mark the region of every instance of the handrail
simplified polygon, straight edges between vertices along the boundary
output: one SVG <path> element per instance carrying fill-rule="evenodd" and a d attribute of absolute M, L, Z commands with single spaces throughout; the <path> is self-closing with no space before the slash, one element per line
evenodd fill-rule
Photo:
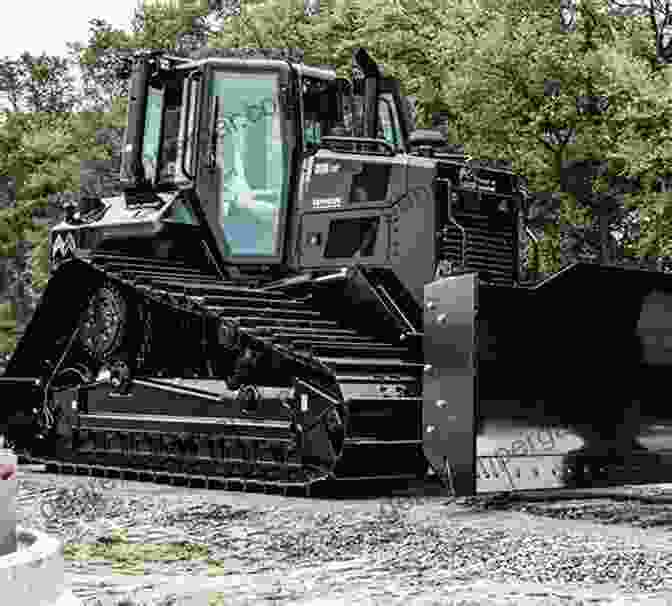
<path fill-rule="evenodd" d="M 398 318 L 405 324 L 410 331 L 405 331 L 406 333 L 412 335 L 417 333 L 417 331 L 410 320 L 403 312 L 396 303 L 393 298 L 381 283 L 376 288 L 386 301 L 388 305 L 392 307 L 393 312 L 395 312 Z"/>
<path fill-rule="evenodd" d="M 448 187 L 447 200 L 448 220 L 460 231 L 462 236 L 461 265 L 461 269 L 465 269 L 466 265 L 467 233 L 465 228 L 457 222 L 457 221 L 454 217 L 452 210 L 452 190 L 453 188 L 451 179 L 441 178 L 437 177 L 436 181 L 446 183 Z"/>

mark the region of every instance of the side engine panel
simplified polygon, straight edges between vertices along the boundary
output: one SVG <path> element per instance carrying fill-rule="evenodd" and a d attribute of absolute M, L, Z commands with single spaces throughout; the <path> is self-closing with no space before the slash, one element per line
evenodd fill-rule
<path fill-rule="evenodd" d="M 423 285 L 433 275 L 435 260 L 434 228 L 436 211 L 434 193 L 435 163 L 427 159 L 400 154 L 394 156 L 355 154 L 322 149 L 306 163 L 302 198 L 299 202 L 300 237 L 297 243 L 299 269 L 304 270 L 349 266 L 355 261 L 360 265 L 393 268 L 420 305 Z"/>

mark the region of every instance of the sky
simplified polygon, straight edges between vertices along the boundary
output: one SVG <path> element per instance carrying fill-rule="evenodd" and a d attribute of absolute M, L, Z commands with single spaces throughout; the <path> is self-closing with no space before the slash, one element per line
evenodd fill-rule
<path fill-rule="evenodd" d="M 2 17 L 0 24 L 0 57 L 16 58 L 26 50 L 35 56 L 45 52 L 50 55 L 65 57 L 67 53 L 66 42 L 80 41 L 85 44 L 88 38 L 89 20 L 95 18 L 104 19 L 114 27 L 130 31 L 130 23 L 138 0 L 3 0 Z"/>

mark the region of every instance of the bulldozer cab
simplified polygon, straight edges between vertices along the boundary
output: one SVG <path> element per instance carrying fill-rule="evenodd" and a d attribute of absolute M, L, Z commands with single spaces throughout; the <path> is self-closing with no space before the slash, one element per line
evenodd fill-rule
<path fill-rule="evenodd" d="M 139 192 L 157 192 L 194 188 L 201 207 L 192 213 L 183 205 L 173 204 L 172 221 L 195 224 L 203 220 L 212 238 L 210 245 L 227 265 L 310 265 L 303 250 L 297 258 L 289 243 L 306 227 L 299 218 L 305 211 L 301 193 L 319 151 L 341 154 L 372 165 L 367 173 L 393 165 L 403 169 L 411 125 L 404 108 L 398 81 L 384 76 L 361 48 L 355 57 L 362 66 L 362 77 L 352 83 L 338 78 L 332 69 L 307 66 L 292 57 L 262 58 L 208 57 L 197 61 L 157 54 L 135 59 L 130 87 L 129 112 L 122 166 L 122 183 L 125 187 L 127 202 Z M 352 191 L 354 196 L 371 197 L 362 183 Z M 367 138 L 379 142 L 360 149 L 353 141 Z M 385 155 L 376 154 L 375 145 L 384 145 Z"/>
<path fill-rule="evenodd" d="M 195 186 L 205 219 L 223 257 L 235 264 L 282 262 L 287 219 L 294 182 L 302 158 L 316 149 L 321 137 L 341 119 L 340 94 L 333 71 L 309 67 L 278 59 L 209 58 L 198 61 L 174 61 L 161 57 L 137 62 L 132 82 L 122 179 L 128 190 L 144 189 L 156 191 Z"/>

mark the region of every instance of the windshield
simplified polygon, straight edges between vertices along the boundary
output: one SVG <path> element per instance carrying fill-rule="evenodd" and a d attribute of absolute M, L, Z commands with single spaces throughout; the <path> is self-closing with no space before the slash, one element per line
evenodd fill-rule
<path fill-rule="evenodd" d="M 216 164 L 219 174 L 220 222 L 232 255 L 278 255 L 280 242 L 278 230 L 281 205 L 286 198 L 287 180 L 287 152 L 283 143 L 277 74 L 256 74 L 217 72 L 211 85 L 216 115 Z"/>

